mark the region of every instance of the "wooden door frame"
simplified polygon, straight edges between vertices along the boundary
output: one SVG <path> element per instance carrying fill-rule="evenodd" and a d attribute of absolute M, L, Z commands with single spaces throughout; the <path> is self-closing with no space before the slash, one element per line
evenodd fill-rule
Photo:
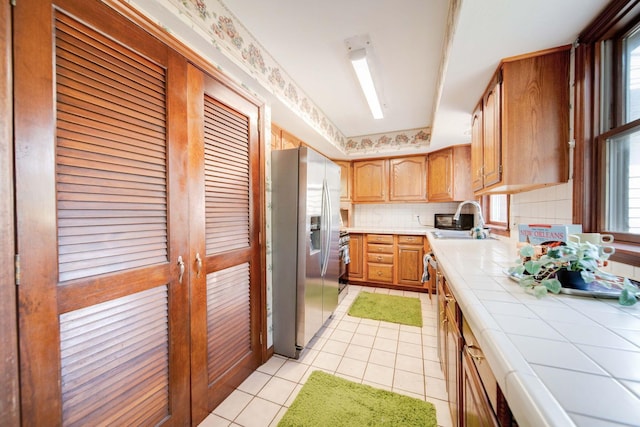
<path fill-rule="evenodd" d="M 0 419 L 9 426 L 20 426 L 18 352 L 16 295 L 14 262 L 15 244 L 13 155 L 13 110 L 12 37 L 12 14 L 10 2 L 4 1 L 0 6 L 0 52 L 0 87 L 0 194 L 4 195 L 0 199 L 0 278 L 0 382 L 3 386 L 3 392 L 0 396 Z"/>

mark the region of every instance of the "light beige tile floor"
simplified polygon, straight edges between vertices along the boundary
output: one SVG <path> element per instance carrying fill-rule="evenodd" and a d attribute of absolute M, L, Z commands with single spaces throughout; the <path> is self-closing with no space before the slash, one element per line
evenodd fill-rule
<path fill-rule="evenodd" d="M 366 384 L 428 401 L 435 404 L 439 426 L 451 427 L 451 420 L 447 403 L 446 386 L 438 360 L 436 333 L 437 322 L 436 315 L 437 306 L 435 296 L 430 300 L 427 294 L 356 286 L 350 285 L 346 296 L 336 310 L 333 316 L 311 341 L 298 360 L 290 359 L 277 355 L 273 356 L 247 379 L 201 423 L 199 427 L 237 426 L 250 427 L 265 427 L 276 426 L 294 400 L 305 381 L 314 370 L 322 370 L 358 383 Z M 361 290 L 421 298 L 424 327 L 420 328 L 347 316 L 347 310 Z"/>

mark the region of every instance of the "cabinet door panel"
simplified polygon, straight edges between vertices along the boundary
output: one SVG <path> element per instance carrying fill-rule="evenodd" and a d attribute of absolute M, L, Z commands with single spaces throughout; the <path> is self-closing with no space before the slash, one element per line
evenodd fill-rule
<path fill-rule="evenodd" d="M 426 165 L 425 158 L 421 156 L 420 157 L 400 158 L 393 158 L 389 160 L 389 201 L 426 201 Z"/>
<path fill-rule="evenodd" d="M 281 137 L 281 141 L 282 149 L 287 149 L 300 147 L 301 145 L 301 141 L 293 135 L 289 133 L 284 130 L 282 130 Z"/>
<path fill-rule="evenodd" d="M 186 61 L 100 3 L 65 0 L 51 2 L 26 0 L 15 7 L 16 107 L 16 180 L 18 223 L 18 247 L 22 255 L 22 280 L 19 295 L 22 422 L 26 425 L 93 424 L 145 424 L 178 423 L 190 419 L 188 346 L 183 343 L 189 332 L 187 319 L 188 275 L 180 275 L 179 259 L 188 264 L 187 216 L 185 107 L 183 94 L 186 89 Z"/>
<path fill-rule="evenodd" d="M 449 400 L 449 406 L 451 413 L 453 425 L 459 425 L 460 395 L 460 363 L 462 344 L 462 339 L 458 328 L 459 328 L 452 305 L 448 304 L 445 310 L 447 318 L 446 329 L 446 369 L 447 375 L 445 379 L 447 384 L 447 388 Z"/>
<path fill-rule="evenodd" d="M 462 357 L 462 367 L 461 371 L 462 379 L 461 383 L 462 391 L 462 425 L 472 427 L 496 427 L 500 425 L 492 410 L 490 402 L 486 395 L 480 378 L 475 370 L 473 362 L 470 355 L 465 351 Z"/>
<path fill-rule="evenodd" d="M 398 255 L 397 259 L 398 265 L 398 283 L 415 286 L 422 286 L 422 282 L 424 247 L 420 246 L 398 245 Z"/>
<path fill-rule="evenodd" d="M 428 161 L 429 166 L 428 171 L 429 175 L 428 184 L 429 189 L 428 194 L 429 201 L 449 201 L 453 199 L 453 189 L 452 185 L 453 181 L 453 149 L 446 149 L 429 154 Z"/>
<path fill-rule="evenodd" d="M 192 379 L 196 420 L 201 420 L 258 367 L 261 360 L 260 332 L 261 314 L 261 277 L 259 239 L 259 205 L 261 207 L 258 140 L 258 107 L 193 66 L 189 68 L 189 117 L 191 213 L 191 249 L 194 262 L 191 266 L 193 276 L 191 308 L 192 348 Z"/>
<path fill-rule="evenodd" d="M 382 202 L 386 200 L 387 186 L 387 162 L 384 160 L 377 160 L 373 161 L 359 161 L 353 163 L 353 202 Z"/>
<path fill-rule="evenodd" d="M 347 202 L 351 200 L 351 162 L 337 161 L 335 163 L 340 167 L 341 175 L 341 187 L 340 200 Z"/>
<path fill-rule="evenodd" d="M 484 188 L 500 182 L 501 178 L 501 82 L 497 82 L 493 88 L 485 95 L 483 111 L 483 158 L 484 162 L 483 177 Z"/>
<path fill-rule="evenodd" d="M 362 234 L 350 234 L 349 250 L 350 256 L 350 263 L 348 267 L 349 271 L 349 279 L 360 279 L 360 280 L 364 278 L 364 268 L 363 255 L 364 257 L 363 249 L 364 239 Z"/>
<path fill-rule="evenodd" d="M 471 183 L 472 191 L 480 191 L 483 187 L 483 160 L 484 156 L 483 141 L 483 122 L 482 103 L 476 108 L 476 109 L 472 117 L 471 131 L 472 135 L 471 144 Z"/>

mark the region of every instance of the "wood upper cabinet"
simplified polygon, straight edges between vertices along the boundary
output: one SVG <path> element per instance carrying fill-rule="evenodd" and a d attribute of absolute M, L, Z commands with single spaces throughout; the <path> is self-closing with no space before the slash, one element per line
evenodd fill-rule
<path fill-rule="evenodd" d="M 282 130 L 281 137 L 281 141 L 282 149 L 287 149 L 300 147 L 301 145 L 301 141 L 294 135 L 284 130 Z"/>
<path fill-rule="evenodd" d="M 352 183 L 351 174 L 352 167 L 351 162 L 347 161 L 334 161 L 340 167 L 341 171 L 341 188 L 340 201 L 351 201 L 351 181 Z"/>
<path fill-rule="evenodd" d="M 380 160 L 358 161 L 353 162 L 353 202 L 383 202 L 387 200 L 387 162 L 384 158 Z"/>
<path fill-rule="evenodd" d="M 302 141 L 292 134 L 283 129 L 272 121 L 271 126 L 271 150 L 277 150 L 295 148 L 299 147 L 303 145 Z"/>
<path fill-rule="evenodd" d="M 282 149 L 282 129 L 274 123 L 272 121 L 271 126 L 271 150 L 273 151 Z"/>
<path fill-rule="evenodd" d="M 426 183 L 424 177 L 426 177 L 426 162 L 424 156 L 393 158 L 389 159 L 389 201 L 426 201 Z"/>
<path fill-rule="evenodd" d="M 501 79 L 499 73 L 493 80 L 490 88 L 483 98 L 483 155 L 482 178 L 484 188 L 500 182 L 501 176 L 501 133 L 500 129 L 501 123 L 501 108 L 500 104 L 501 98 Z"/>
<path fill-rule="evenodd" d="M 481 105 L 472 116 L 473 173 L 473 189 L 478 193 L 513 193 L 564 182 L 568 180 L 569 100 L 569 71 L 570 49 L 566 46 L 503 60 L 481 100 Z"/>
<path fill-rule="evenodd" d="M 354 161 L 352 165 L 352 202 L 403 202 L 426 201 L 426 177 L 427 169 L 425 156 L 413 156 L 361 161 Z"/>
<path fill-rule="evenodd" d="M 471 133 L 471 188 L 474 192 L 482 189 L 484 184 L 482 175 L 483 171 L 483 104 L 481 101 L 476 108 L 472 116 Z"/>
<path fill-rule="evenodd" d="M 470 165 L 471 159 L 471 149 L 469 145 L 461 145 L 443 149 L 428 154 L 428 200 L 435 202 L 454 201 L 467 200 L 472 198 Z"/>

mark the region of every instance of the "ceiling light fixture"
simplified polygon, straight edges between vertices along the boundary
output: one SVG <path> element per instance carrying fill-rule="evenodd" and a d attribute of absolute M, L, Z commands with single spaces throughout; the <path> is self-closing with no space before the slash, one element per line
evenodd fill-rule
<path fill-rule="evenodd" d="M 351 50 L 349 56 L 364 94 L 371 110 L 374 119 L 383 119 L 383 114 L 381 106 L 375 87 L 367 57 L 367 52 L 365 48 L 360 48 L 362 49 Z"/>

